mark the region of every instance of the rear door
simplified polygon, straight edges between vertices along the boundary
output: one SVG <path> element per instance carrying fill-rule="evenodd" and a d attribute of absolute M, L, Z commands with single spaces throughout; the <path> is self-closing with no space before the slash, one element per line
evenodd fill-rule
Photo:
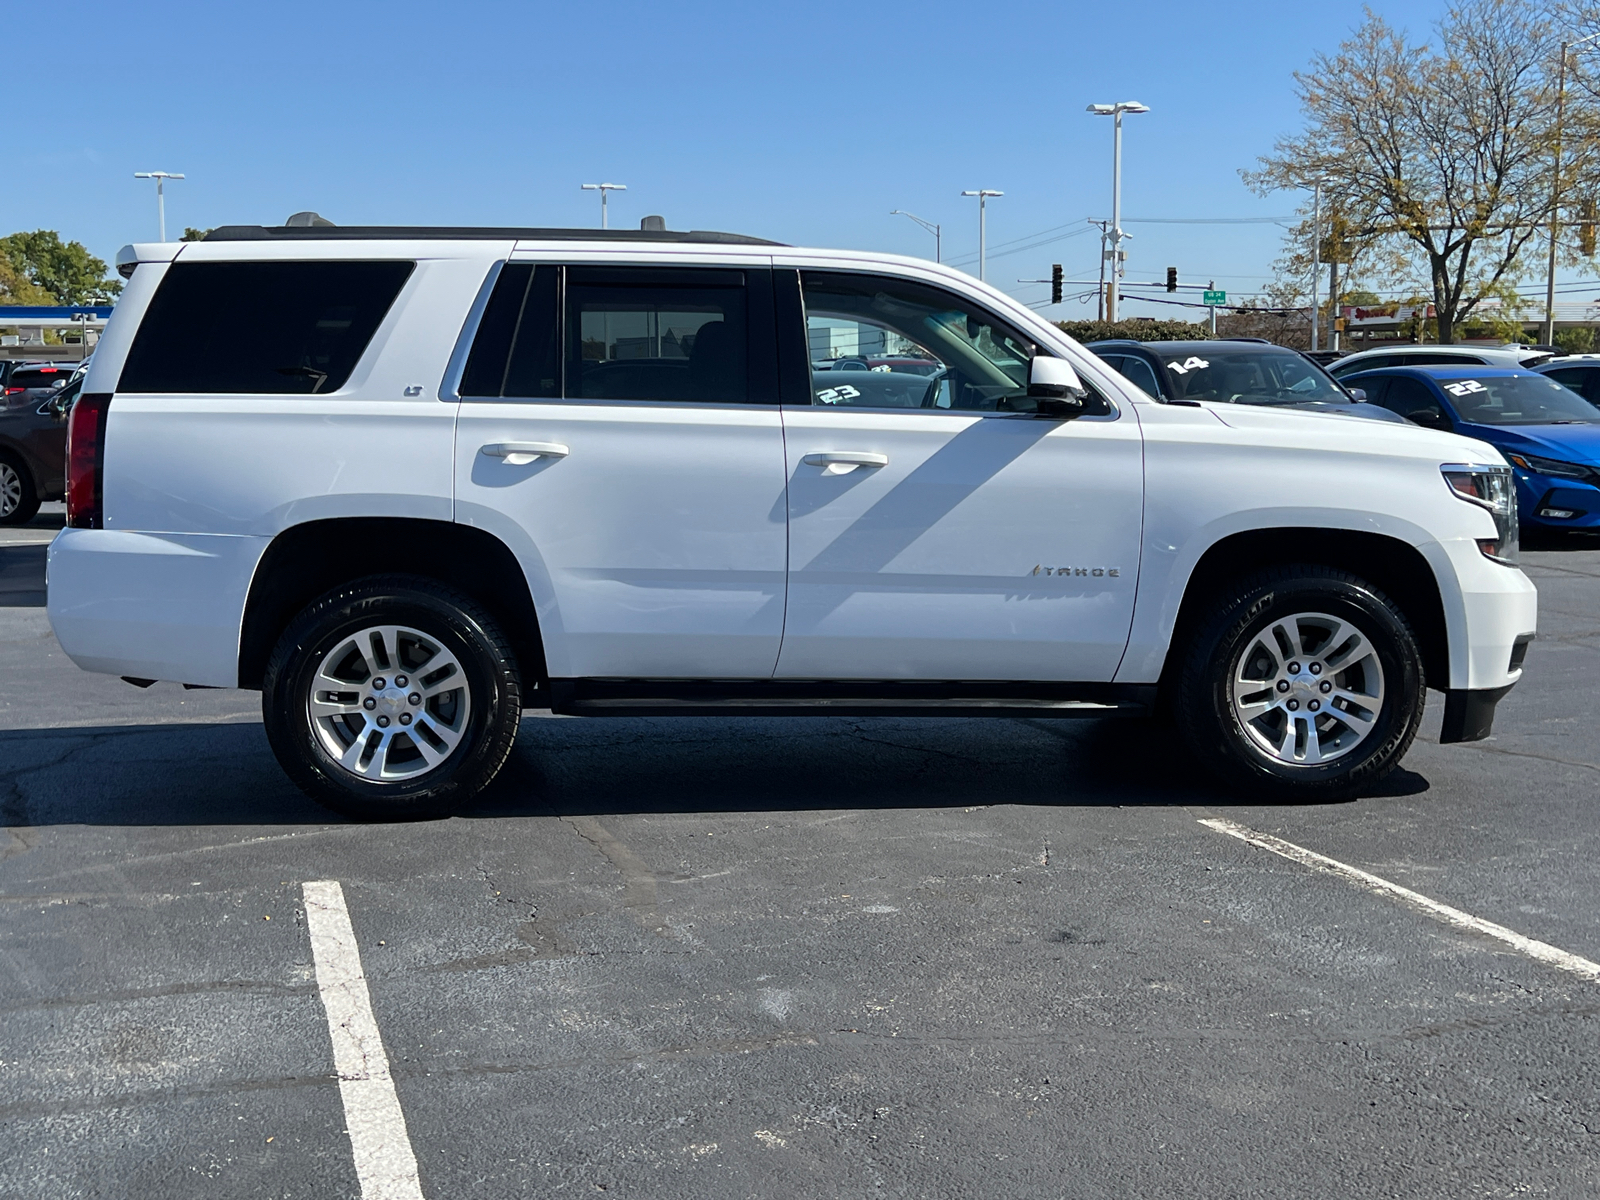
<path fill-rule="evenodd" d="M 493 531 L 518 554 L 533 590 L 551 677 L 770 679 L 777 661 L 783 625 L 786 552 L 783 437 L 777 393 L 770 270 L 721 267 L 589 266 L 547 262 L 510 262 L 500 271 L 463 370 L 456 447 L 457 520 Z"/>
<path fill-rule="evenodd" d="M 806 271 L 803 305 L 793 272 L 777 274 L 785 347 L 785 388 L 798 393 L 785 403 L 790 553 L 788 614 L 778 672 L 781 678 L 852 680 L 870 679 L 1110 681 L 1126 646 L 1136 585 L 1142 512 L 1142 442 L 1131 410 L 1061 422 L 1034 417 L 1025 391 L 1032 342 L 982 306 L 951 291 L 893 276 Z M 860 360 L 932 360 L 940 368 L 933 376 L 853 367 Z"/>

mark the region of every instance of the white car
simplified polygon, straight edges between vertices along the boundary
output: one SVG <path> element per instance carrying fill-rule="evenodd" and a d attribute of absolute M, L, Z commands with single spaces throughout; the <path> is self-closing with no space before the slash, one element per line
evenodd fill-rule
<path fill-rule="evenodd" d="M 1550 361 L 1553 356 L 1549 351 L 1524 346 L 1426 345 L 1397 344 L 1359 351 L 1343 356 L 1328 365 L 1327 369 L 1336 379 L 1343 379 L 1358 372 L 1389 367 L 1437 365 L 1485 365 L 1514 368 L 1531 368 Z"/>
<path fill-rule="evenodd" d="M 71 418 L 69 525 L 50 546 L 48 614 L 62 647 L 83 668 L 130 678 L 261 689 L 266 730 L 283 767 L 309 794 L 349 814 L 442 811 L 489 784 L 510 752 L 524 707 L 570 714 L 938 714 L 1057 717 L 1163 715 L 1193 759 L 1233 784 L 1307 798 L 1349 794 L 1393 769 L 1416 735 L 1427 685 L 1445 693 L 1445 742 L 1483 737 L 1536 629 L 1536 591 L 1519 569 L 1511 474 L 1493 447 L 1421 428 L 1224 404 L 1154 401 L 1029 309 L 966 275 L 922 260 L 795 248 L 727 234 L 343 227 L 224 227 L 202 242 L 132 245 L 118 259 L 129 279 Z M 857 357 L 890 369 L 818 369 Z"/>

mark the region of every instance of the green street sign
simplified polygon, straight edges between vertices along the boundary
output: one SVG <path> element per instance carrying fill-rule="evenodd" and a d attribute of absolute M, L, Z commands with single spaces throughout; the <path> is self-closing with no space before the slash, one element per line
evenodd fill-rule
<path fill-rule="evenodd" d="M 1207 290 L 1203 292 L 1203 303 L 1210 306 L 1222 305 L 1226 303 L 1226 292 L 1221 290 Z"/>

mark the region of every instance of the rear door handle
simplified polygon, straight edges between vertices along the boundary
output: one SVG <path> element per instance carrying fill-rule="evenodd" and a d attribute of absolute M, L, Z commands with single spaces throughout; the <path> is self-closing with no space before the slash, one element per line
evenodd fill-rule
<path fill-rule="evenodd" d="M 823 475 L 839 475 L 851 472 L 860 467 L 882 467 L 888 465 L 889 460 L 887 455 L 870 452 L 841 452 L 824 452 L 805 455 L 803 459 L 804 463 L 815 466 L 823 466 Z"/>
<path fill-rule="evenodd" d="M 560 458 L 566 457 L 570 452 L 567 445 L 551 442 L 505 442 L 484 445 L 480 449 L 481 454 L 502 459 L 508 465 L 526 465 L 541 457 Z"/>

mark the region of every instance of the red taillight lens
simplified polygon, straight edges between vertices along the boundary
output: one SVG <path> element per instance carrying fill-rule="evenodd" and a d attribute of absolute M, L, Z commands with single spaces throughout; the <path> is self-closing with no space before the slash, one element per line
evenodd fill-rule
<path fill-rule="evenodd" d="M 23 393 L 26 389 L 19 387 L 9 387 L 4 390 L 4 395 L 7 397 Z"/>
<path fill-rule="evenodd" d="M 103 527 L 103 464 L 107 413 L 112 399 L 111 394 L 85 394 L 76 399 L 70 413 L 67 443 L 67 516 L 70 527 L 95 529 Z"/>

